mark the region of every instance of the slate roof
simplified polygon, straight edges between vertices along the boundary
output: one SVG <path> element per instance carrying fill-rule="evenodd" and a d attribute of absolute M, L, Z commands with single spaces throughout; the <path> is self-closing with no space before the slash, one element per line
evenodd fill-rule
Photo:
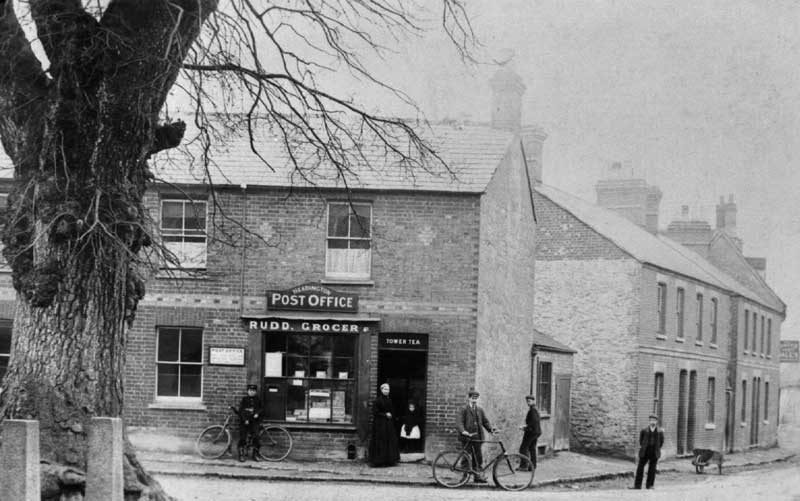
<path fill-rule="evenodd" d="M 654 235 L 613 211 L 600 207 L 550 186 L 538 185 L 536 191 L 567 211 L 641 263 L 646 263 L 735 293 L 778 311 L 783 311 L 784 305 L 779 300 L 776 304 L 774 298 L 746 287 L 701 256 L 680 244 L 662 235 Z"/>
<path fill-rule="evenodd" d="M 543 348 L 548 351 L 553 351 L 567 353 L 577 353 L 577 351 L 549 336 L 539 331 L 534 329 L 534 337 L 533 348 Z"/>
<path fill-rule="evenodd" d="M 432 158 L 427 164 L 431 167 L 426 170 L 401 164 L 399 158 L 376 146 L 364 147 L 370 168 L 364 162 L 352 164 L 352 174 L 348 176 L 347 185 L 352 189 L 483 193 L 512 143 L 515 134 L 478 124 L 434 124 L 418 128 L 418 133 L 430 143 L 435 151 L 449 166 L 450 172 Z M 209 173 L 211 182 L 216 185 L 283 187 L 296 187 L 344 188 L 346 184 L 329 162 L 317 162 L 315 153 L 301 149 L 298 161 L 309 170 L 305 179 L 294 171 L 290 158 L 282 142 L 261 131 L 254 144 L 262 158 L 252 152 L 248 134 L 242 132 L 229 135 L 209 152 Z M 185 185 L 209 183 L 205 172 L 203 151 L 198 143 L 190 143 L 155 155 L 151 164 L 157 179 L 166 183 Z M 0 147 L 0 177 L 12 177 L 11 163 Z M 265 159 L 273 170 L 265 165 Z"/>
<path fill-rule="evenodd" d="M 514 137 L 512 133 L 491 128 L 487 125 L 458 125 L 438 124 L 417 132 L 428 141 L 436 152 L 449 166 L 450 172 L 433 159 L 429 159 L 428 169 L 402 164 L 397 156 L 376 145 L 364 147 L 367 164 L 363 162 L 353 163 L 352 173 L 347 176 L 347 187 L 354 189 L 483 193 L 496 169 L 507 152 Z M 282 142 L 262 134 L 255 146 L 262 158 L 252 152 L 248 136 L 242 132 L 228 137 L 223 144 L 213 150 L 209 167 L 211 182 L 217 185 L 238 185 L 243 184 L 272 187 L 297 187 L 344 188 L 346 183 L 329 161 L 318 162 L 316 152 L 300 150 L 297 160 L 306 170 L 306 177 L 298 175 Z M 184 147 L 158 155 L 153 164 L 155 176 L 165 182 L 177 184 L 195 184 L 207 182 L 200 147 L 190 144 Z"/>

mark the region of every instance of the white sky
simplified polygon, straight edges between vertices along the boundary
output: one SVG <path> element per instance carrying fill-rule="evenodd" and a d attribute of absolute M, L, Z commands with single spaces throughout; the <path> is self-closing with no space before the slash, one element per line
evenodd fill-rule
<path fill-rule="evenodd" d="M 594 202 L 594 185 L 612 161 L 620 160 L 664 192 L 660 217 L 663 226 L 678 215 L 682 204 L 690 205 L 691 215 L 714 222 L 714 208 L 721 195 L 733 194 L 738 204 L 738 223 L 746 255 L 767 257 L 768 281 L 788 305 L 789 315 L 783 329 L 783 338 L 800 338 L 800 219 L 798 158 L 800 151 L 800 5 L 788 0 L 689 0 L 680 2 L 591 0 L 468 0 L 475 28 L 488 56 L 500 57 L 507 48 L 515 51 L 515 67 L 528 86 L 524 97 L 523 122 L 540 124 L 548 133 L 544 153 L 544 182 Z M 442 35 L 428 35 L 376 68 L 376 72 L 410 93 L 430 119 L 461 118 L 487 122 L 489 115 L 489 78 L 495 69 L 489 66 L 463 67 Z M 377 95 L 364 92 L 356 96 L 379 101 Z"/>

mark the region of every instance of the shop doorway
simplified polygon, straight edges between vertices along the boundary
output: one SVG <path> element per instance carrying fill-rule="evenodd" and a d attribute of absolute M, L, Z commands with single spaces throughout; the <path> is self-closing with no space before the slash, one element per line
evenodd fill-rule
<path fill-rule="evenodd" d="M 427 346 L 427 334 L 402 334 L 382 333 L 379 337 L 377 392 L 381 384 L 388 383 L 391 388 L 390 394 L 397 418 L 395 423 L 398 436 L 400 436 L 402 425 L 408 422 L 407 433 L 417 436 L 411 432 L 415 424 L 418 428 L 420 438 L 400 439 L 401 453 L 424 453 L 426 404 Z M 414 409 L 412 414 L 409 404 L 413 404 Z"/>

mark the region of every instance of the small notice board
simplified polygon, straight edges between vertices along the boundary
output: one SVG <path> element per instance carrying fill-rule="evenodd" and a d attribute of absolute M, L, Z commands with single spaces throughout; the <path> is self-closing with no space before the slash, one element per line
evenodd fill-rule
<path fill-rule="evenodd" d="M 245 365 L 245 348 L 225 347 L 209 347 L 208 365 L 243 366 Z"/>

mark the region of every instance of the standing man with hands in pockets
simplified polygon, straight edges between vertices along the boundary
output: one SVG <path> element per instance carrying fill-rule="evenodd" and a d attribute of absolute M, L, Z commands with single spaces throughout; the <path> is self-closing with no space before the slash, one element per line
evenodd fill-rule
<path fill-rule="evenodd" d="M 639 439 L 640 447 L 638 457 L 638 462 L 633 489 L 641 489 L 645 463 L 648 465 L 646 484 L 647 489 L 653 489 L 656 472 L 656 466 L 657 462 L 660 457 L 664 439 L 664 435 L 662 430 L 658 428 L 658 416 L 654 415 L 649 415 L 649 425 L 641 430 Z"/>
<path fill-rule="evenodd" d="M 479 470 L 483 465 L 483 461 L 481 448 L 482 444 L 480 441 L 484 440 L 483 428 L 492 433 L 496 433 L 497 429 L 491 425 L 485 415 L 483 409 L 477 406 L 477 402 L 480 395 L 476 390 L 470 389 L 468 396 L 468 404 L 463 408 L 457 416 L 457 420 L 456 425 L 460 435 L 459 437 L 462 443 L 467 443 L 472 455 L 474 464 L 474 469 Z M 484 475 L 480 474 L 476 474 L 474 480 L 477 483 L 486 483 L 486 479 Z M 469 442 L 470 439 L 479 441 Z"/>

